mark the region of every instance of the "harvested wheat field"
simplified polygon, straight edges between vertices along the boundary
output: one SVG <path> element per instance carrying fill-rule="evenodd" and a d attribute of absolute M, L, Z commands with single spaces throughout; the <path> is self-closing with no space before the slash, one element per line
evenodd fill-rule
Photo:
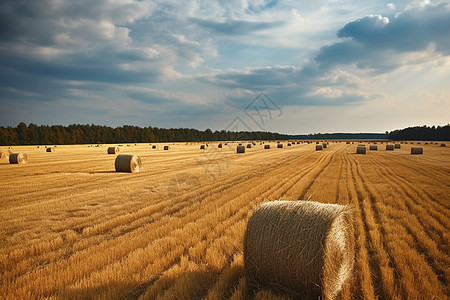
<path fill-rule="evenodd" d="M 170 152 L 162 149 L 168 144 L 158 144 L 156 150 L 146 143 L 121 149 L 121 153 L 140 156 L 142 166 L 137 173 L 122 173 L 115 170 L 116 155 L 107 155 L 108 144 L 93 148 L 86 145 L 58 146 L 58 151 L 49 153 L 35 146 L 12 147 L 12 152 L 27 154 L 28 164 L 9 164 L 7 158 L 0 159 L 0 299 L 284 299 L 288 296 L 261 289 L 248 292 L 244 266 L 244 237 L 248 221 L 256 207 L 265 202 L 279 200 L 311 199 L 323 203 L 352 205 L 355 258 L 352 276 L 345 283 L 337 299 L 447 299 L 450 295 L 450 148 L 432 144 L 423 146 L 423 155 L 411 155 L 410 144 L 393 151 L 371 151 L 363 155 L 356 154 L 356 144 L 334 143 L 322 151 L 315 151 L 314 145 L 303 143 L 280 149 L 272 141 L 264 144 L 273 146 L 267 151 L 262 144 L 249 148 L 242 154 L 236 154 L 237 143 L 228 143 L 219 149 L 216 143 L 201 151 L 199 143 L 170 144 Z"/>

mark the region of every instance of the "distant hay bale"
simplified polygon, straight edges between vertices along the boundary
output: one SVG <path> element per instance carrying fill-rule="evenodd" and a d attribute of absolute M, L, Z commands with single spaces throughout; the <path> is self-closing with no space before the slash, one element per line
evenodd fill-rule
<path fill-rule="evenodd" d="M 291 143 L 288 143 L 287 146 L 291 146 Z"/>
<path fill-rule="evenodd" d="M 358 148 L 360 146 L 364 146 L 365 148 L 365 144 L 358 144 Z"/>
<path fill-rule="evenodd" d="M 277 144 L 277 148 L 283 148 L 283 144 L 282 143 L 278 143 L 280 144 Z"/>
<path fill-rule="evenodd" d="M 386 150 L 390 151 L 388 150 L 394 150 L 394 145 L 390 144 L 386 144 Z"/>
<path fill-rule="evenodd" d="M 245 153 L 245 147 L 242 145 L 238 145 L 237 148 L 237 153 Z"/>
<path fill-rule="evenodd" d="M 154 145 L 153 144 L 152 149 L 157 149 L 157 147 L 158 146 Z"/>
<path fill-rule="evenodd" d="M 218 148 L 222 148 L 223 147 L 222 143 L 219 143 L 218 146 Z"/>
<path fill-rule="evenodd" d="M 316 144 L 319 144 L 318 140 L 317 142 L 316 140 Z"/>
<path fill-rule="evenodd" d="M 169 146 L 164 146 L 163 150 L 169 150 Z"/>
<path fill-rule="evenodd" d="M 109 154 L 115 154 L 119 152 L 120 152 L 120 148 L 116 146 L 111 146 L 113 147 L 108 147 L 107 152 Z"/>
<path fill-rule="evenodd" d="M 411 154 L 423 154 L 423 147 L 411 147 Z"/>
<path fill-rule="evenodd" d="M 377 148 L 377 145 L 370 145 L 369 148 L 369 150 L 375 150 L 376 152 Z"/>
<path fill-rule="evenodd" d="M 442 143 L 441 142 L 440 147 L 446 147 L 446 144 L 444 143 Z"/>
<path fill-rule="evenodd" d="M 265 144 L 267 145 L 264 145 L 264 149 L 270 149 L 270 145 L 269 144 Z"/>
<path fill-rule="evenodd" d="M 139 172 L 142 167 L 142 163 L 140 157 L 136 155 L 128 154 L 120 154 L 116 157 L 115 164 L 115 168 L 116 172 L 125 172 L 134 173 Z"/>
<path fill-rule="evenodd" d="M 399 149 L 401 148 L 401 144 L 396 143 L 394 147 L 394 148 Z"/>
<path fill-rule="evenodd" d="M 347 140 L 346 144 L 350 144 L 349 140 L 348 142 Z"/>
<path fill-rule="evenodd" d="M 46 150 L 46 152 L 54 152 L 56 149 L 52 147 L 47 147 Z"/>
<path fill-rule="evenodd" d="M 357 149 L 356 153 L 359 154 L 366 154 L 366 148 L 367 147 L 363 146 L 358 145 L 357 148 Z"/>
<path fill-rule="evenodd" d="M 251 145 L 250 143 L 245 146 L 248 148 L 252 148 L 252 143 Z"/>
<path fill-rule="evenodd" d="M 27 163 L 28 159 L 26 154 L 20 153 L 11 153 L 9 156 L 9 163 L 12 164 L 23 164 Z"/>
<path fill-rule="evenodd" d="M 345 206 L 334 204 L 325 204 L 307 201 L 274 201 L 265 203 L 255 210 L 248 222 L 244 240 L 244 262 L 246 278 L 250 288 L 259 287 L 269 288 L 277 292 L 287 293 L 296 299 L 335 299 L 339 294 L 343 286 L 348 280 L 352 273 L 355 253 L 352 210 Z"/>
<path fill-rule="evenodd" d="M 316 151 L 323 150 L 323 149 L 322 145 L 316 145 Z"/>
<path fill-rule="evenodd" d="M 324 149 L 327 148 L 327 143 L 322 143 L 322 145 Z"/>
<path fill-rule="evenodd" d="M 200 148 L 201 149 L 205 149 L 205 145 L 201 145 Z"/>

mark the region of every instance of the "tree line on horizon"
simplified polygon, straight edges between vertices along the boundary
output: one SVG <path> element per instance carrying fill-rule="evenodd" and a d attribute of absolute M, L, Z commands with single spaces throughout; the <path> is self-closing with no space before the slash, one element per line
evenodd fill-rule
<path fill-rule="evenodd" d="M 450 125 L 434 127 L 421 126 L 392 131 L 388 133 L 343 133 L 325 134 L 291 135 L 261 131 L 253 132 L 242 131 L 238 132 L 232 131 L 212 131 L 211 129 L 201 130 L 185 128 L 172 128 L 168 129 L 155 127 L 142 127 L 126 125 L 114 128 L 108 126 L 72 124 L 68 126 L 56 125 L 51 126 L 45 125 L 38 125 L 31 123 L 27 126 L 23 121 L 16 127 L 0 127 L 0 145 L 31 145 L 94 144 L 135 143 L 182 142 L 219 141 L 248 140 L 278 140 L 301 139 L 379 139 L 406 140 L 450 140 Z"/>

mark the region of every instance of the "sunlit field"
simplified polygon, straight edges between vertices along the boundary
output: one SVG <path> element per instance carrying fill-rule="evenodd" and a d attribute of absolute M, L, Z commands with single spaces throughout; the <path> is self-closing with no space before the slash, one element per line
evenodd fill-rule
<path fill-rule="evenodd" d="M 315 152 L 315 143 L 305 143 L 277 148 L 275 142 L 264 142 L 272 146 L 269 150 L 258 142 L 241 155 L 236 153 L 236 143 L 229 143 L 220 150 L 214 142 L 201 151 L 199 143 L 156 144 L 156 150 L 149 144 L 133 144 L 120 146 L 121 153 L 137 154 L 142 159 L 143 169 L 138 173 L 116 173 L 114 167 L 116 154 L 107 155 L 107 145 L 58 146 L 55 152 L 46 152 L 44 146 L 13 146 L 11 151 L 27 153 L 29 161 L 26 165 L 11 165 L 5 157 L 0 162 L 0 299 L 249 299 L 243 261 L 243 239 L 248 219 L 256 206 L 267 201 L 305 199 L 325 203 L 352 204 L 355 216 L 355 265 L 353 275 L 340 294 L 339 299 L 443 299 L 450 297 L 450 145 L 408 143 L 393 151 L 385 151 L 385 143 L 377 143 L 378 151 L 370 151 L 367 143 L 367 154 L 356 154 L 357 142 L 351 144 L 330 142 L 326 149 Z M 276 295 L 267 290 L 259 290 L 250 298 L 263 299 L 284 299 L 283 295 Z M 424 155 L 410 155 L 410 146 L 423 146 Z M 170 145 L 168 152 L 163 150 L 164 145 Z"/>

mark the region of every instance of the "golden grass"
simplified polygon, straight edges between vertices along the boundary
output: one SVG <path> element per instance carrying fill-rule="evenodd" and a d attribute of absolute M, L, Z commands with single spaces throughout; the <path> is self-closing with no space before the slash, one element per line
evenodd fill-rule
<path fill-rule="evenodd" d="M 261 203 L 282 198 L 307 199 L 311 194 L 315 201 L 326 203 L 353 204 L 355 215 L 356 252 L 354 274 L 350 283 L 344 287 L 339 299 L 419 299 L 446 298 L 450 296 L 450 203 L 448 194 L 450 178 L 450 149 L 433 144 L 423 145 L 425 154 L 418 156 L 410 155 L 410 144 L 392 151 L 374 151 L 361 156 L 356 154 L 356 145 L 337 143 L 325 151 L 315 151 L 307 144 L 293 145 L 282 151 L 264 151 L 263 144 L 247 149 L 245 155 L 236 155 L 235 142 L 220 148 L 214 142 L 205 150 L 199 150 L 199 144 L 171 144 L 171 151 L 163 151 L 163 144 L 154 149 L 148 144 L 127 147 L 126 152 L 141 156 L 143 168 L 138 174 L 116 173 L 114 167 L 115 155 L 106 155 L 108 145 L 90 148 L 86 145 L 58 146 L 58 151 L 49 156 L 42 147 L 13 147 L 13 151 L 28 154 L 29 164 L 11 166 L 6 159 L 0 161 L 0 298 L 11 299 L 49 298 L 56 299 L 240 299 L 248 298 L 243 263 L 243 239 L 247 222 L 254 208 Z M 284 299 L 282 295 L 276 295 L 267 290 L 261 290 L 254 295 L 254 299 Z M 187 183 L 177 182 L 177 190 L 171 186 L 172 178 L 191 178 Z M 187 172 L 193 176 L 176 176 Z"/>

